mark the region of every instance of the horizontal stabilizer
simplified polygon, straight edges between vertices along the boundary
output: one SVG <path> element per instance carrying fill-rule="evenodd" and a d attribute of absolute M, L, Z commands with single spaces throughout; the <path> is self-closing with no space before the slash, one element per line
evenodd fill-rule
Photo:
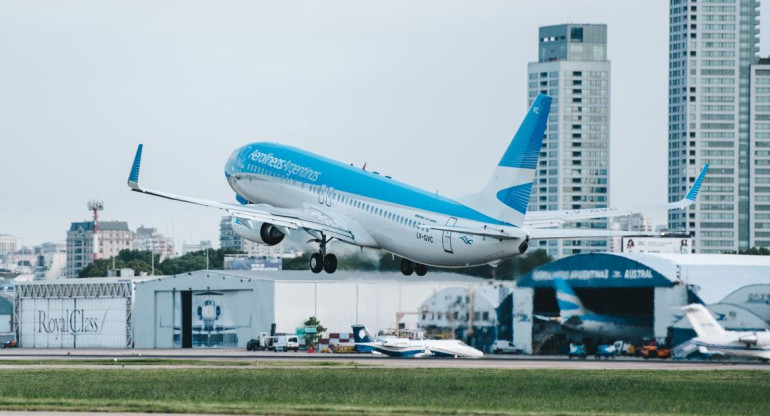
<path fill-rule="evenodd" d="M 662 233 L 650 232 L 605 230 L 589 229 L 563 229 L 541 228 L 528 229 L 531 240 L 547 240 L 570 239 L 594 239 L 612 237 L 653 237 L 660 236 Z"/>

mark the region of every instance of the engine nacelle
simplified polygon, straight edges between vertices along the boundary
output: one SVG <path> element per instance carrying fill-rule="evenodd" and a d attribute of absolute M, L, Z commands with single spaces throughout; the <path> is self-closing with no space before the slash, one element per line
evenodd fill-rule
<path fill-rule="evenodd" d="M 231 222 L 234 232 L 243 238 L 261 244 L 272 246 L 281 242 L 284 238 L 285 234 L 272 224 L 240 218 L 233 216 Z"/>
<path fill-rule="evenodd" d="M 762 347 L 770 345 L 770 332 L 767 331 L 763 332 L 756 332 L 748 334 L 743 335 L 739 337 L 739 341 L 747 345 L 752 346 L 757 346 Z"/>

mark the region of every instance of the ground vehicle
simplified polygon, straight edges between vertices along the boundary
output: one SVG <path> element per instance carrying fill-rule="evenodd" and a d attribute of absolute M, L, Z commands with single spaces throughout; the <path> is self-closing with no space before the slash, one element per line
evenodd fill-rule
<path fill-rule="evenodd" d="M 613 344 L 618 354 L 626 356 L 631 356 L 635 355 L 637 349 L 633 345 L 628 343 L 624 341 L 618 340 Z"/>
<path fill-rule="evenodd" d="M 277 351 L 285 351 L 292 350 L 296 352 L 299 350 L 299 340 L 297 335 L 295 334 L 272 336 L 265 332 L 261 332 L 257 338 L 249 341 L 246 346 L 248 351 L 268 350 Z"/>
<path fill-rule="evenodd" d="M 276 351 L 286 351 L 291 350 L 295 352 L 299 350 L 299 342 L 297 334 L 291 334 L 289 335 L 285 335 L 275 336 L 272 344 L 272 348 L 268 348 Z"/>
<path fill-rule="evenodd" d="M 492 354 L 522 354 L 522 349 L 514 346 L 510 341 L 504 340 L 497 340 L 492 344 L 491 348 Z"/>
<path fill-rule="evenodd" d="M 641 356 L 646 359 L 651 358 L 667 358 L 671 357 L 671 352 L 669 348 L 662 347 L 652 344 L 641 348 Z"/>
<path fill-rule="evenodd" d="M 595 357 L 597 360 L 603 357 L 608 359 L 613 358 L 619 354 L 619 350 L 617 349 L 615 345 L 603 344 L 605 345 L 598 345 L 596 355 Z"/>
<path fill-rule="evenodd" d="M 576 344 L 570 343 L 569 351 L 568 356 L 569 359 L 573 358 L 573 357 L 582 359 L 586 359 L 587 355 L 585 347 L 583 344 Z"/>

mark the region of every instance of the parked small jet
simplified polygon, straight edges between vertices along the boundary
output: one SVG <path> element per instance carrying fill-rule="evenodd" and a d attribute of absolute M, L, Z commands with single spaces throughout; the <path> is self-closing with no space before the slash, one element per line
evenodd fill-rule
<path fill-rule="evenodd" d="M 138 147 L 128 180 L 129 187 L 134 191 L 178 201 L 221 209 L 231 214 L 233 230 L 244 238 L 261 244 L 272 245 L 279 244 L 292 229 L 304 230 L 320 248 L 310 259 L 310 269 L 315 273 L 333 273 L 337 267 L 337 256 L 327 252 L 327 244 L 334 239 L 353 245 L 387 251 L 401 257 L 401 271 L 406 275 L 425 275 L 428 265 L 440 267 L 463 267 L 488 264 L 495 265 L 507 258 L 524 253 L 532 240 L 602 238 L 610 236 L 645 235 L 649 233 L 586 229 L 565 229 L 551 228 L 568 221 L 608 217 L 655 210 L 685 208 L 695 201 L 708 165 L 695 180 L 686 197 L 677 202 L 642 208 L 605 208 L 581 210 L 527 212 L 532 187 L 552 99 L 545 95 L 538 95 L 485 187 L 478 193 L 455 200 L 396 181 L 390 177 L 338 162 L 294 147 L 264 142 L 250 144 L 235 150 L 226 163 L 224 173 L 238 203 L 225 203 L 182 196 L 144 188 L 138 184 L 143 145 Z"/>
<path fill-rule="evenodd" d="M 483 357 L 483 353 L 459 340 L 413 340 L 406 338 L 387 337 L 379 339 L 375 339 L 363 325 L 352 325 L 356 350 L 360 352 L 367 352 L 380 353 L 388 356 L 397 357 L 441 357 L 464 358 L 479 358 Z"/>
<path fill-rule="evenodd" d="M 560 313 L 559 317 L 534 316 L 537 318 L 557 323 L 568 329 L 589 335 L 612 339 L 637 339 L 653 337 L 653 324 L 651 318 L 632 316 L 600 314 L 595 313 L 585 308 L 575 292 L 563 278 L 553 278 L 556 294 L 556 298 Z"/>
<path fill-rule="evenodd" d="M 702 354 L 708 354 L 718 352 L 729 356 L 759 359 L 770 363 L 770 331 L 727 331 L 716 321 L 710 311 L 701 304 L 691 304 L 683 307 L 697 336 L 691 340 Z"/>

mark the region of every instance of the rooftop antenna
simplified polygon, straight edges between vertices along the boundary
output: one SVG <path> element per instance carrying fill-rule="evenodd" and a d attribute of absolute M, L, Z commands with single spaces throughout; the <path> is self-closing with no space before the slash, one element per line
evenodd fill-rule
<path fill-rule="evenodd" d="M 105 209 L 102 201 L 93 200 L 88 202 L 88 209 L 93 212 L 93 259 L 94 261 L 98 259 L 98 211 Z"/>

